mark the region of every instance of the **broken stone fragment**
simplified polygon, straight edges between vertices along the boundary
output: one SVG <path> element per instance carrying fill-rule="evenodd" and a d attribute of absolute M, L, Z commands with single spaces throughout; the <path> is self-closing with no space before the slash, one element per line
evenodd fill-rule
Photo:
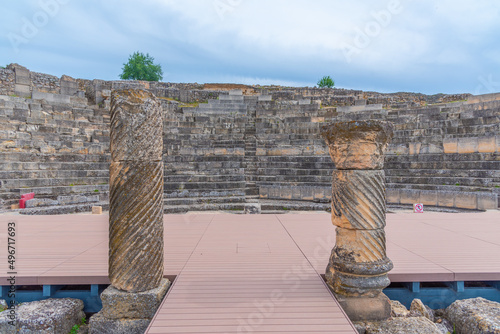
<path fill-rule="evenodd" d="M 384 321 L 367 323 L 365 334 L 400 334 L 404 333 L 419 334 L 441 334 L 441 332 L 437 326 L 432 322 L 428 319 L 424 317 L 396 317 Z"/>
<path fill-rule="evenodd" d="M 434 312 L 431 308 L 425 305 L 424 304 L 420 299 L 414 299 L 411 304 L 410 309 L 410 314 L 413 316 L 422 316 L 427 318 L 433 322 L 434 322 L 435 319 Z"/>
<path fill-rule="evenodd" d="M 16 327 L 8 323 L 12 320 L 8 317 L 9 310 L 0 313 L 0 333 L 4 334 L 25 333 L 69 333 L 74 325 L 80 324 L 85 315 L 83 311 L 84 303 L 80 300 L 71 298 L 55 299 L 54 298 L 37 301 L 24 303 L 16 307 Z"/>
<path fill-rule="evenodd" d="M 490 301 L 480 297 L 476 298 L 461 300 L 457 300 L 448 307 L 445 312 L 446 317 L 455 327 L 457 334 L 481 334 L 490 333 L 495 334 L 500 333 L 500 303 Z"/>
<path fill-rule="evenodd" d="M 391 301 L 391 317 L 405 317 L 409 316 L 410 312 L 405 306 L 398 301 L 392 300 Z"/>

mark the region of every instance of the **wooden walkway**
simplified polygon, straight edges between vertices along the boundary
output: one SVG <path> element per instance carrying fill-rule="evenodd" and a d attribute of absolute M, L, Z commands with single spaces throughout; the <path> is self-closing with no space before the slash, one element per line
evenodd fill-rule
<path fill-rule="evenodd" d="M 165 216 L 165 274 L 177 277 L 147 333 L 356 333 L 319 275 L 323 274 L 335 239 L 335 229 L 326 213 L 289 214 L 283 215 L 245 215 L 202 213 Z M 388 254 L 396 266 L 389 276 L 393 282 L 480 281 L 491 280 L 500 281 L 500 210 L 482 213 L 435 213 L 415 214 L 409 213 L 387 214 Z M 16 222 L 16 277 L 18 285 L 75 284 L 109 284 L 107 276 L 107 215 L 27 216 L 2 214 L 0 218 L 0 280 L 5 281 L 8 276 L 6 247 L 8 222 Z"/>

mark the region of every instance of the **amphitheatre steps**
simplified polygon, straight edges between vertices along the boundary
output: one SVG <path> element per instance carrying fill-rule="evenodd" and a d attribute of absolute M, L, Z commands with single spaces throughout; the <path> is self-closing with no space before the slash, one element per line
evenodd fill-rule
<path fill-rule="evenodd" d="M 386 159 L 386 176 L 388 192 L 397 203 L 420 199 L 430 202 L 439 194 L 444 194 L 445 206 L 452 204 L 480 207 L 486 198 L 492 200 L 499 191 L 500 100 L 484 97 L 472 97 L 469 102 L 443 103 L 420 107 L 421 103 L 462 100 L 468 96 L 428 97 L 407 93 L 385 94 L 346 90 L 294 89 L 287 91 L 269 89 L 272 96 L 243 96 L 241 91 L 202 91 L 198 85 L 151 83 L 151 89 L 166 97 L 175 97 L 187 103 L 198 102 L 197 107 L 184 107 L 179 103 L 162 99 L 164 113 L 165 211 L 175 212 L 191 209 L 216 210 L 223 208 L 237 212 L 243 211 L 243 201 L 257 198 L 271 202 L 264 212 L 285 211 L 276 201 L 283 200 L 306 200 L 295 205 L 328 201 L 331 194 L 331 173 L 334 168 L 319 129 L 330 122 L 374 119 L 389 120 L 395 124 L 395 135 L 389 147 Z M 109 164 L 109 108 L 85 105 L 85 100 L 34 94 L 47 100 L 38 100 L 0 96 L 0 197 L 4 206 L 17 201 L 21 193 L 35 191 L 37 199 L 56 200 L 59 195 L 78 194 L 91 197 L 97 189 L 102 202 L 107 200 L 108 192 L 107 183 Z M 138 83 L 81 81 L 90 100 L 109 106 L 109 90 L 115 87 Z M 318 102 L 340 105 L 321 109 Z M 400 109 L 383 109 L 390 104 Z M 465 199 L 463 193 L 475 194 Z"/>
<path fill-rule="evenodd" d="M 200 191 L 207 192 L 225 190 L 225 191 L 241 189 L 245 189 L 245 179 L 240 181 L 228 182 L 164 182 L 164 188 L 165 192 L 176 192 L 185 190 L 192 191 Z"/>
<path fill-rule="evenodd" d="M 19 211 L 21 214 L 28 215 L 50 215 L 71 214 L 76 213 L 91 212 L 93 206 L 101 206 L 103 210 L 109 210 L 109 201 L 104 201 L 102 202 L 96 202 L 80 204 L 62 205 L 42 207 L 30 208 L 23 209 Z"/>
<path fill-rule="evenodd" d="M 69 196 L 77 194 L 83 198 L 98 198 L 101 204 L 108 200 L 109 160 L 109 111 L 96 108 L 90 108 L 83 103 L 70 104 L 0 96 L 0 197 L 6 207 L 18 203 L 21 195 L 25 193 L 35 192 L 35 198 L 40 205 L 56 202 L 59 196 Z M 28 209 L 34 212 L 45 211 L 49 213 L 58 211 L 71 212 L 83 210 L 90 203 L 77 203 L 69 205 L 59 205 L 57 209 L 50 207 Z M 20 210 L 27 215 L 28 211 Z M 71 205 L 78 206 L 71 209 Z"/>
<path fill-rule="evenodd" d="M 169 198 L 164 198 L 164 213 L 179 213 L 191 211 L 207 211 L 230 210 L 243 210 L 246 200 L 246 196 L 225 196 L 221 197 L 213 196 L 208 197 L 191 197 Z"/>

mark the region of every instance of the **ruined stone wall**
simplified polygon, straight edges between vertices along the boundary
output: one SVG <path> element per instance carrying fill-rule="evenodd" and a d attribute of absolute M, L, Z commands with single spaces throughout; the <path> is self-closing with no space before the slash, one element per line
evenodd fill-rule
<path fill-rule="evenodd" d="M 10 69 L 2 68 L 0 68 L 0 95 L 12 95 L 14 94 L 15 86 L 15 76 L 14 72 Z"/>
<path fill-rule="evenodd" d="M 58 94 L 61 93 L 61 89 L 60 78 L 51 75 L 40 73 L 35 72 L 31 72 L 31 82 L 32 88 L 37 90 L 41 92 Z"/>
<path fill-rule="evenodd" d="M 308 99 L 320 101 L 323 106 L 350 106 L 366 104 L 381 104 L 386 108 L 397 108 L 420 107 L 438 103 L 444 103 L 467 100 L 472 94 L 443 94 L 427 95 L 419 93 L 400 92 L 396 93 L 384 93 L 334 88 L 285 87 L 273 86 L 268 86 L 260 87 L 259 85 L 258 90 L 264 94 L 272 94 L 273 100 L 282 101 Z"/>

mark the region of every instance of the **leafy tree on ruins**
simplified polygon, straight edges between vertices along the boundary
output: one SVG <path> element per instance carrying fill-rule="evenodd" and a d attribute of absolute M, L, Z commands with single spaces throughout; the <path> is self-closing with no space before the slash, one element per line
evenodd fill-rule
<path fill-rule="evenodd" d="M 329 76 L 325 76 L 319 80 L 317 84 L 319 86 L 317 87 L 323 88 L 327 87 L 328 88 L 333 88 L 335 84 L 333 79 Z"/>
<path fill-rule="evenodd" d="M 163 73 L 160 64 L 154 64 L 154 58 L 149 55 L 148 53 L 144 54 L 140 52 L 136 52 L 129 56 L 128 62 L 124 64 L 120 78 L 126 80 L 137 80 L 154 81 L 158 81 L 162 80 Z"/>

